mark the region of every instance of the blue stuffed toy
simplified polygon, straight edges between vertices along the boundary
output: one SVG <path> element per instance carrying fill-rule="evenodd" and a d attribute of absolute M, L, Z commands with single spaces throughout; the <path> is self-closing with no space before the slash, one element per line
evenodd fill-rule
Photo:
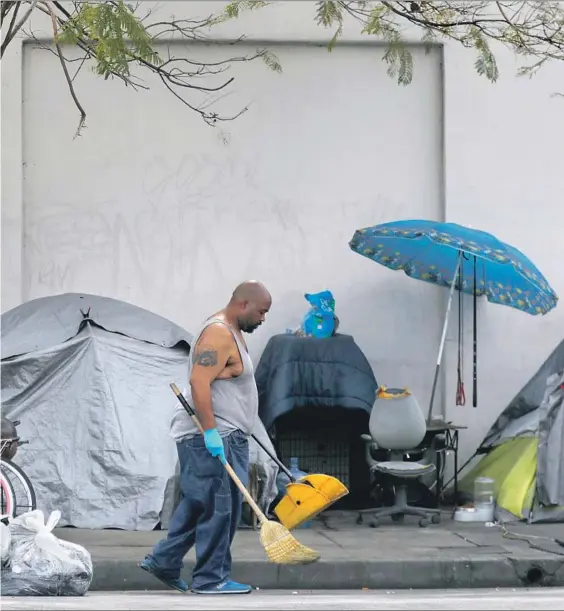
<path fill-rule="evenodd" d="M 311 307 L 304 317 L 302 324 L 302 331 L 304 335 L 309 337 L 324 338 L 331 337 L 335 330 L 336 317 L 335 316 L 335 301 L 333 296 L 329 289 L 315 294 L 305 294 L 304 296 L 311 306 Z"/>

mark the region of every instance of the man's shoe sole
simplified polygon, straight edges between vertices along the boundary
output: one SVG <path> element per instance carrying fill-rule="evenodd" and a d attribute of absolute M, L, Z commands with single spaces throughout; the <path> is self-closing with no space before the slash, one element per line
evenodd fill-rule
<path fill-rule="evenodd" d="M 252 591 L 252 589 L 248 590 L 233 590 L 229 591 L 209 590 L 191 590 L 192 593 L 198 595 L 239 595 L 250 594 Z"/>
<path fill-rule="evenodd" d="M 148 566 L 141 564 L 137 565 L 143 570 L 153 576 L 166 586 L 174 590 L 184 594 L 190 591 L 189 588 L 185 590 L 175 586 L 168 581 L 164 578 L 152 570 Z"/>

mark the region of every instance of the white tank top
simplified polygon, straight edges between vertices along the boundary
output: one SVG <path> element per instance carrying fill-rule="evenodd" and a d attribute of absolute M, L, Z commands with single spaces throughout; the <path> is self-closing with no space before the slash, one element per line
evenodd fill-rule
<path fill-rule="evenodd" d="M 225 436 L 237 429 L 247 435 L 251 434 L 258 416 L 258 393 L 254 373 L 254 368 L 249 354 L 233 329 L 223 320 L 211 318 L 206 321 L 195 338 L 193 345 L 195 347 L 204 330 L 211 324 L 216 323 L 224 324 L 231 332 L 235 340 L 242 360 L 243 370 L 239 376 L 227 379 L 215 380 L 211 384 L 212 404 L 218 430 L 221 436 Z M 176 442 L 199 434 L 198 429 L 182 405 L 178 403 L 171 422 L 170 435 Z M 184 394 L 189 404 L 193 407 L 194 405 L 189 384 Z M 187 380 L 189 381 L 193 365 L 194 354 L 192 354 L 189 363 Z"/>

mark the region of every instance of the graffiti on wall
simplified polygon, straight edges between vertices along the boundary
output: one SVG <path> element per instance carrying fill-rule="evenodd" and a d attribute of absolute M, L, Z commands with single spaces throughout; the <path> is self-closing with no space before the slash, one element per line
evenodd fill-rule
<path fill-rule="evenodd" d="M 316 216 L 315 205 L 276 196 L 261 181 L 256 168 L 228 156 L 221 160 L 187 155 L 177 160 L 156 156 L 142 166 L 137 184 L 108 185 L 107 199 L 88 201 L 86 194 L 74 201 L 45 201 L 27 206 L 24 245 L 25 292 L 27 299 L 49 294 L 70 291 L 96 292 L 124 298 L 128 296 L 140 300 L 150 296 L 151 303 L 170 300 L 171 291 L 177 300 L 187 298 L 196 291 L 212 292 L 218 284 L 229 284 L 242 278 L 262 275 L 279 275 L 280 269 L 294 269 L 316 255 L 309 247 L 317 231 L 323 228 L 324 221 Z M 117 197 L 111 190 L 122 192 L 124 197 Z"/>

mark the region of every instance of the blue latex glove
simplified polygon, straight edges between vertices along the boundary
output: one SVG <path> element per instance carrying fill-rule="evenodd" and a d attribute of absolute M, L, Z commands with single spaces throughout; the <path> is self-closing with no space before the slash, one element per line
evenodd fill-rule
<path fill-rule="evenodd" d="M 218 432 L 217 428 L 213 428 L 205 431 L 204 434 L 204 439 L 205 445 L 208 451 L 213 457 L 218 457 L 224 465 L 226 461 L 225 455 L 224 445 L 221 437 Z"/>

